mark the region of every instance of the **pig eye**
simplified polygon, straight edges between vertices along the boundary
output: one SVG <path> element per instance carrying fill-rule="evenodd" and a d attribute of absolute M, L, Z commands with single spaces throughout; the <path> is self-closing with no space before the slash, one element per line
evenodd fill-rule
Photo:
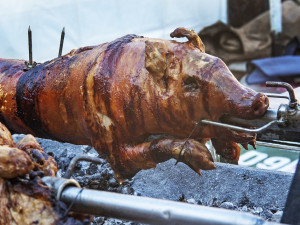
<path fill-rule="evenodd" d="M 183 87 L 185 91 L 189 92 L 193 92 L 198 90 L 199 86 L 197 80 L 193 77 L 189 77 L 183 81 Z"/>

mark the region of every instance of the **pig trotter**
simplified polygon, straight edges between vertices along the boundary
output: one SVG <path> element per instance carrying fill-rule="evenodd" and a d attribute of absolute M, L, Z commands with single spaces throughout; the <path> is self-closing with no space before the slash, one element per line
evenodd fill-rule
<path fill-rule="evenodd" d="M 200 169 L 208 170 L 216 168 L 213 162 L 212 157 L 206 146 L 195 140 L 191 139 L 186 141 L 177 139 L 161 139 L 159 140 L 155 140 L 151 142 L 147 142 L 134 146 L 127 146 L 123 147 L 122 156 L 120 157 L 122 160 L 115 169 L 115 177 L 118 181 L 122 181 L 125 179 L 133 177 L 137 172 L 143 169 L 155 168 L 157 164 L 168 160 L 172 158 L 176 159 L 184 163 L 200 175 Z M 123 165 L 122 168 L 119 165 Z"/>
<path fill-rule="evenodd" d="M 175 29 L 170 35 L 172 38 L 177 37 L 177 38 L 186 37 L 193 46 L 199 49 L 200 49 L 201 52 L 205 52 L 205 47 L 200 38 L 193 30 L 189 30 L 183 27 L 178 27 L 180 28 Z"/>
<path fill-rule="evenodd" d="M 188 165 L 193 170 L 201 176 L 200 169 L 207 170 L 214 169 L 216 168 L 214 164 L 213 163 L 213 159 L 209 151 L 204 144 L 202 144 L 194 140 L 190 139 L 186 143 L 182 154 L 177 156 L 177 157 L 184 156 L 178 159 Z"/>
<path fill-rule="evenodd" d="M 240 153 L 240 147 L 238 144 L 238 143 L 232 141 L 220 139 L 212 139 L 212 143 L 214 147 L 216 150 L 217 154 L 221 155 L 224 159 L 233 161 L 235 165 L 236 164 L 237 164 L 239 159 Z"/>

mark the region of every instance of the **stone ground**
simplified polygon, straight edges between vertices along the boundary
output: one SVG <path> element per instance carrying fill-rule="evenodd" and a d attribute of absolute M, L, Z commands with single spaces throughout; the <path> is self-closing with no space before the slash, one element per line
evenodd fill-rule
<path fill-rule="evenodd" d="M 262 170 L 220 163 L 216 163 L 217 169 L 212 171 L 202 171 L 202 176 L 198 175 L 185 165 L 180 163 L 175 166 L 175 161 L 172 160 L 158 165 L 156 169 L 152 169 L 139 172 L 132 180 L 124 182 L 121 186 L 114 178 L 114 174 L 107 162 L 104 159 L 102 164 L 97 165 L 87 162 L 80 162 L 76 167 L 72 178 L 76 179 L 82 187 L 115 192 L 126 194 L 143 196 L 187 202 L 187 204 L 196 204 L 213 207 L 217 207 L 251 213 L 270 221 L 279 222 L 281 217 L 292 178 L 292 174 L 281 172 Z M 80 146 L 43 139 L 38 138 L 39 142 L 46 152 L 51 155 L 57 160 L 59 169 L 58 176 L 62 176 L 65 172 L 72 158 L 78 154 L 87 154 L 91 156 L 98 156 L 96 151 L 88 146 Z M 102 224 L 106 225 L 123 224 L 131 225 L 139 223 L 128 222 L 116 219 L 100 217 L 95 217 L 92 224 Z M 17 142 L 23 135 L 12 135 Z"/>

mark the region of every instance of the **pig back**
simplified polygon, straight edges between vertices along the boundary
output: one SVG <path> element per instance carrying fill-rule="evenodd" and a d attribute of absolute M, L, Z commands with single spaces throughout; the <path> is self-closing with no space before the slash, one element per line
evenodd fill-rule
<path fill-rule="evenodd" d="M 0 66 L 1 75 L 0 80 L 0 102 L 1 106 L 0 119 L 4 123 L 14 132 L 21 133 L 31 133 L 37 136 L 56 139 L 77 144 L 91 144 L 92 140 L 111 132 L 109 128 L 113 125 L 116 129 L 117 124 L 113 124 L 113 120 L 115 115 L 119 114 L 118 108 L 122 107 L 114 104 L 120 104 L 121 98 L 117 91 L 125 88 L 129 93 L 131 88 L 127 83 L 124 86 L 116 87 L 115 83 L 121 79 L 128 79 L 128 74 L 133 75 L 137 73 L 140 69 L 135 69 L 144 65 L 136 62 L 136 58 L 140 58 L 142 49 L 137 46 L 136 50 L 127 55 L 127 62 L 120 60 L 124 46 L 138 36 L 132 35 L 127 35 L 112 42 L 103 44 L 95 47 L 86 47 L 71 51 L 70 53 L 62 57 L 40 64 L 29 71 L 25 71 L 25 60 L 14 60 L 0 59 Z M 119 71 L 121 67 L 126 67 L 127 71 Z M 118 99 L 117 102 L 112 99 Z"/>
<path fill-rule="evenodd" d="M 165 77 L 166 73 L 175 73 L 181 62 L 168 63 L 175 68 L 166 68 L 166 62 L 170 59 L 169 55 L 174 56 L 175 52 L 180 55 L 192 48 L 185 43 L 140 37 L 135 35 L 127 35 L 114 41 L 93 47 L 86 47 L 75 50 L 64 56 L 41 64 L 28 71 L 24 71 L 25 65 L 24 60 L 1 60 L 1 71 L 1 120 L 13 131 L 19 133 L 31 133 L 36 136 L 54 139 L 79 144 L 91 144 L 97 148 L 108 149 L 112 144 L 118 145 L 130 139 L 135 140 L 147 133 L 167 132 L 173 130 L 166 121 L 173 121 L 170 105 L 161 103 L 167 98 Z M 164 111 L 169 113 L 160 113 Z"/>

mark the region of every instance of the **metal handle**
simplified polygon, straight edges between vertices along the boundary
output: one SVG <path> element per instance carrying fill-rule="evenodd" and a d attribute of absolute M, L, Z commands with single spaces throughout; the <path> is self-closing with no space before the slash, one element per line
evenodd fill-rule
<path fill-rule="evenodd" d="M 286 89 L 288 91 L 289 95 L 290 102 L 289 105 L 291 108 L 295 108 L 297 105 L 298 104 L 297 101 L 294 91 L 293 87 L 289 84 L 285 82 L 281 82 L 267 81 L 266 84 L 267 87 L 282 87 Z"/>

